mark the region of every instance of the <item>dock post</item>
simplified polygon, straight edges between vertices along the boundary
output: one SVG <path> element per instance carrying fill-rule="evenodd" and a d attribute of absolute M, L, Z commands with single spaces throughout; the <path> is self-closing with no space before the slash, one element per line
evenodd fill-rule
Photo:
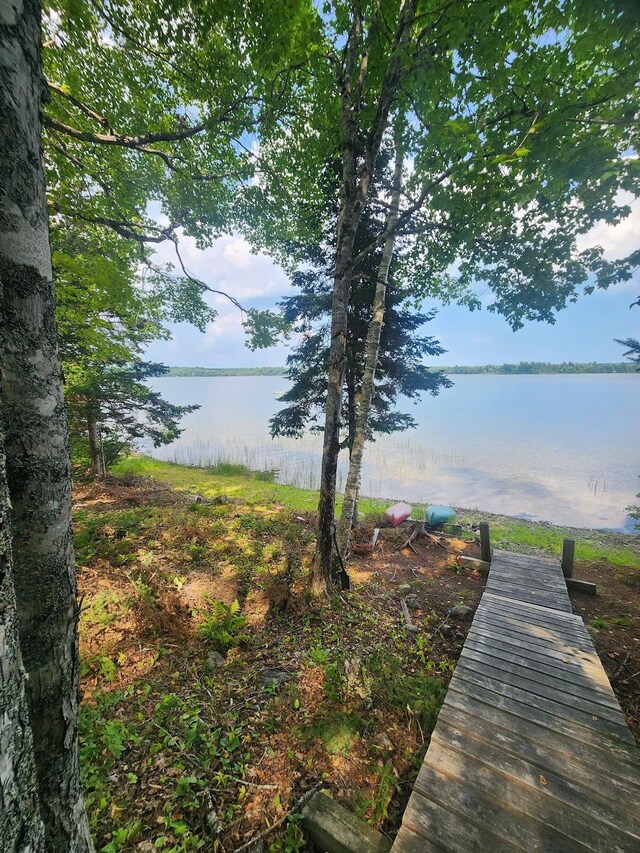
<path fill-rule="evenodd" d="M 481 560 L 487 562 L 491 562 L 491 554 L 490 537 L 489 524 L 485 522 L 481 522 L 479 525 L 481 553 Z"/>
<path fill-rule="evenodd" d="M 563 545 L 561 563 L 563 574 L 565 578 L 572 578 L 575 547 L 575 540 L 565 538 L 563 541 Z"/>

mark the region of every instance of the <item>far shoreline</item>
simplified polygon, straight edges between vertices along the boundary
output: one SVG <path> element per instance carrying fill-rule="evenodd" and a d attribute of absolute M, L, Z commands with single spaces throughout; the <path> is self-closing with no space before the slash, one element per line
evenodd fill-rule
<path fill-rule="evenodd" d="M 534 375 L 591 375 L 614 374 L 640 374 L 636 365 L 630 362 L 614 363 L 599 363 L 595 362 L 583 363 L 566 362 L 560 363 L 530 362 L 521 362 L 517 364 L 487 365 L 478 365 L 432 366 L 430 369 L 450 375 L 502 375 L 511 376 Z M 170 366 L 165 376 L 175 378 L 208 378 L 262 376 L 285 377 L 288 370 L 284 367 L 247 367 L 225 368 L 189 367 Z"/>

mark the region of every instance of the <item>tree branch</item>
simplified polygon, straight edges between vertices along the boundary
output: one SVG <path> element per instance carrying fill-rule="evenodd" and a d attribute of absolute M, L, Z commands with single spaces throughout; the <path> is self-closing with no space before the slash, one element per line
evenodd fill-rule
<path fill-rule="evenodd" d="M 137 136 L 129 136 L 117 133 L 106 124 L 109 129 L 108 134 L 102 134 L 84 131 L 62 123 L 46 115 L 43 123 L 57 130 L 80 140 L 97 144 L 120 146 L 134 149 L 145 150 L 144 146 L 160 142 L 168 142 L 184 140 L 199 134 L 205 130 L 205 125 L 201 124 L 179 130 L 160 133 L 153 133 Z M 83 105 L 79 107 L 86 113 L 102 123 L 107 121 Z M 146 153 L 152 153 L 167 156 L 163 152 L 153 149 L 146 149 Z M 65 93 L 64 96 L 71 101 L 72 97 Z M 72 99 L 76 105 L 80 105 L 79 101 Z"/>
<path fill-rule="evenodd" d="M 181 217 L 176 221 L 163 228 L 150 225 L 145 226 L 151 233 L 142 233 L 138 230 L 139 226 L 135 223 L 102 216 L 88 216 L 76 211 L 63 211 L 57 203 L 50 203 L 50 207 L 54 212 L 92 224 L 102 225 L 110 228 L 124 238 L 133 240 L 141 244 L 151 243 L 158 244 L 168 239 L 173 239 L 172 235 L 181 223 Z"/>
<path fill-rule="evenodd" d="M 394 225 L 383 232 L 379 235 L 354 258 L 353 265 L 354 269 L 373 251 L 389 237 L 396 233 L 406 235 L 413 232 L 407 231 L 401 232 L 401 230 L 414 213 L 415 213 L 422 207 L 428 196 L 434 189 L 451 175 L 458 164 L 453 164 L 436 178 L 424 184 L 417 200 L 415 200 L 411 206 L 402 211 Z"/>
<path fill-rule="evenodd" d="M 61 86 L 47 79 L 46 84 L 49 90 L 59 95 L 67 100 L 89 117 L 101 125 L 111 133 L 113 133 L 107 119 L 96 112 L 74 97 L 71 93 L 67 91 Z"/>
<path fill-rule="evenodd" d="M 235 297 L 223 291 L 215 289 L 195 277 L 187 270 L 179 250 L 177 241 L 174 237 L 172 240 L 177 257 L 184 276 L 189 280 L 203 289 L 213 294 L 220 295 L 228 299 L 241 313 L 243 317 L 248 311 Z"/>
<path fill-rule="evenodd" d="M 391 55 L 384 76 L 376 106 L 376 113 L 368 139 L 360 183 L 360 190 L 363 195 L 363 202 L 368 194 L 368 186 L 377 158 L 393 100 L 400 83 L 407 72 L 403 68 L 402 53 L 409 43 L 412 23 L 415 17 L 417 5 L 417 0 L 404 0 L 401 7 L 399 23 Z"/>

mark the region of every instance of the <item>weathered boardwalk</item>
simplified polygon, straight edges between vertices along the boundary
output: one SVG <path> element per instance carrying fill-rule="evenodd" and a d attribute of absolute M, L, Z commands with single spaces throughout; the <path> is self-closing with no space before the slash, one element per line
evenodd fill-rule
<path fill-rule="evenodd" d="M 454 674 L 392 853 L 427 853 L 434 850 L 470 853 L 599 851 L 603 853 L 640 852 L 640 755 L 582 619 L 573 614 L 558 561 L 494 551 L 488 582 Z"/>

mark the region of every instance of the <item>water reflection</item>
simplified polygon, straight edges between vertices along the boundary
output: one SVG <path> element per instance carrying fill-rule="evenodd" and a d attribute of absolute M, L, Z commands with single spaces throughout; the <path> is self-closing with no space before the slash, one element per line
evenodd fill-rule
<path fill-rule="evenodd" d="M 369 496 L 402 499 L 417 503 L 444 503 L 569 525 L 632 530 L 632 524 L 625 511 L 639 489 L 640 457 L 640 375 L 502 376 L 454 376 L 455 386 L 437 398 L 423 400 L 416 406 L 407 401 L 401 408 L 412 413 L 419 425 L 415 431 L 380 437 L 366 448 L 361 490 Z M 269 439 L 268 420 L 278 406 L 276 399 L 286 385 L 281 377 L 219 378 L 164 378 L 153 383 L 169 401 L 179 403 L 199 402 L 202 408 L 184 419 L 185 433 L 171 446 L 152 451 L 155 457 L 188 464 L 240 463 L 254 469 L 277 469 L 280 482 L 317 489 L 322 438 L 312 434 L 300 440 Z M 346 459 L 341 460 L 338 478 L 340 488 L 346 479 Z"/>

